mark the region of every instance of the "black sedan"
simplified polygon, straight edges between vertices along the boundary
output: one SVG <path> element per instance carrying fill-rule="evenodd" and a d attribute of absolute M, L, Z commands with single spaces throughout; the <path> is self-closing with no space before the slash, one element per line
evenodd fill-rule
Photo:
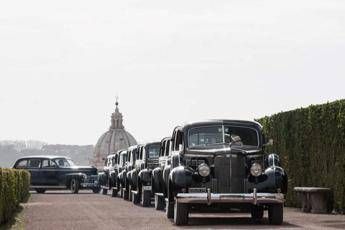
<path fill-rule="evenodd" d="M 80 189 L 91 189 L 94 193 L 98 193 L 100 189 L 97 178 L 97 169 L 93 167 L 87 166 L 76 166 L 70 158 L 63 156 L 28 156 L 18 159 L 15 163 L 13 168 L 18 169 L 24 169 L 29 171 L 31 175 L 31 189 L 35 189 L 39 193 L 44 193 L 48 189 L 70 189 L 72 193 L 78 193 Z"/>

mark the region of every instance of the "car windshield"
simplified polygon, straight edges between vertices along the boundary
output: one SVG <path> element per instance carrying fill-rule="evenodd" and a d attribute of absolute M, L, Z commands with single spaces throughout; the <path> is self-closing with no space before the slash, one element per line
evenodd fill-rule
<path fill-rule="evenodd" d="M 156 144 L 154 145 L 148 145 L 147 148 L 147 154 L 148 152 L 147 157 L 150 158 L 157 158 L 159 157 L 160 149 L 160 144 Z"/>
<path fill-rule="evenodd" d="M 191 148 L 200 148 L 222 144 L 231 142 L 231 136 L 236 136 L 240 137 L 241 141 L 237 143 L 242 146 L 257 147 L 258 145 L 258 134 L 256 130 L 248 127 L 235 126 L 225 125 L 215 125 L 213 126 L 203 126 L 199 127 L 191 128 L 188 133 L 188 146 Z"/>
<path fill-rule="evenodd" d="M 58 166 L 58 167 L 63 168 L 72 167 L 70 166 L 75 166 L 74 162 L 70 159 L 62 158 L 57 158 L 53 160 Z"/>

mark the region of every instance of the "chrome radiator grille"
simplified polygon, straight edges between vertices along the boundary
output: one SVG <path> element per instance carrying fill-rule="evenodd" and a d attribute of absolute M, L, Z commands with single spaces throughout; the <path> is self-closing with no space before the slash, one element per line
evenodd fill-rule
<path fill-rule="evenodd" d="M 244 192 L 244 181 L 246 176 L 245 173 L 245 161 L 244 156 L 236 154 L 229 154 L 224 156 L 218 156 L 214 159 L 215 173 L 215 177 L 212 181 L 212 184 L 216 183 L 218 188 L 212 188 L 218 193 L 240 193 Z"/>

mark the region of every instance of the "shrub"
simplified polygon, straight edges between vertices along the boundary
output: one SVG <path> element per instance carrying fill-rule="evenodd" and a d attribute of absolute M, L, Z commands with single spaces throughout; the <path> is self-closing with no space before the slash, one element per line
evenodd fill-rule
<path fill-rule="evenodd" d="M 17 209 L 20 202 L 26 201 L 29 195 L 30 177 L 29 172 L 22 170 L 8 169 L 4 169 L 0 168 L 0 224 L 7 222 L 11 218 L 13 214 Z"/>
<path fill-rule="evenodd" d="M 269 117 L 265 117 L 257 120 L 264 126 L 264 133 L 269 137 L 274 139 L 275 143 L 270 150 L 280 154 L 283 166 L 286 170 L 289 178 L 289 186 L 287 198 L 287 204 L 291 206 L 298 206 L 297 198 L 292 189 L 296 186 L 315 186 L 332 188 L 334 192 L 334 206 L 338 211 L 345 210 L 345 100 L 340 100 L 335 102 L 319 105 L 313 105 L 308 107 L 280 113 L 274 115 Z"/>

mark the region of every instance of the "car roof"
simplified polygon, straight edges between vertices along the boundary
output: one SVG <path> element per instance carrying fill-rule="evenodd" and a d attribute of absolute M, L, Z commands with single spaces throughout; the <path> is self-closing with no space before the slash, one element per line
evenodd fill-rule
<path fill-rule="evenodd" d="M 23 159 L 40 159 L 44 158 L 49 159 L 62 158 L 71 159 L 70 157 L 66 156 L 49 155 L 33 155 L 31 156 L 24 156 L 18 159 L 18 160 Z"/>
<path fill-rule="evenodd" d="M 257 127 L 257 128 L 262 129 L 262 125 L 259 123 L 255 121 L 245 120 L 238 120 L 220 119 L 209 119 L 211 120 L 206 120 L 194 122 L 187 123 L 182 126 L 181 129 L 185 129 L 189 127 L 204 125 L 220 124 L 224 124 L 241 125 L 245 125 Z"/>
<path fill-rule="evenodd" d="M 161 142 L 148 142 L 147 144 L 146 142 L 144 146 L 153 145 L 160 145 Z"/>

